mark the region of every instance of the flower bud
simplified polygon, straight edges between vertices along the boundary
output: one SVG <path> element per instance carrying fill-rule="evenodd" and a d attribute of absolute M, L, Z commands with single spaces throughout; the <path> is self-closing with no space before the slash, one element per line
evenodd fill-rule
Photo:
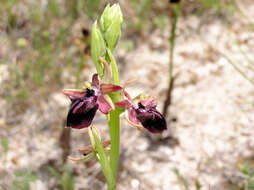
<path fill-rule="evenodd" d="M 119 39 L 121 32 L 121 25 L 123 21 L 123 18 L 121 10 L 119 4 L 115 4 L 110 7 L 110 5 L 107 5 L 100 19 L 100 25 L 104 38 L 106 41 L 108 47 L 112 52 L 115 47 Z"/>
<path fill-rule="evenodd" d="M 106 51 L 106 47 L 105 42 L 100 31 L 97 26 L 97 22 L 96 20 L 92 27 L 91 42 L 91 53 L 93 61 L 96 67 L 97 72 L 102 79 L 103 75 L 103 64 L 101 64 L 100 59 L 100 57 L 103 57 L 105 55 Z"/>

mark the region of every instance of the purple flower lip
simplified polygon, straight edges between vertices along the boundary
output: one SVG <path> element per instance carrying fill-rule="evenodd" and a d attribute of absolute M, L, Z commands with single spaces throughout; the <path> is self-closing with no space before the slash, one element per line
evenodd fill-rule
<path fill-rule="evenodd" d="M 71 102 L 72 100 L 71 104 L 67 117 L 67 126 L 70 127 L 77 129 L 80 129 L 85 128 L 91 125 L 92 121 L 99 106 L 97 102 L 97 98 L 95 95 L 95 94 L 94 90 L 86 89 L 86 90 L 85 94 L 81 97 L 72 97 Z"/>
<path fill-rule="evenodd" d="M 159 113 L 156 109 L 156 107 L 150 106 L 146 106 L 146 107 L 140 102 L 138 103 L 138 107 L 139 108 L 135 109 L 137 119 L 141 122 L 142 126 L 152 133 L 161 133 L 162 131 L 167 129 L 167 126 L 166 121 L 162 114 Z"/>
<path fill-rule="evenodd" d="M 165 119 L 162 114 L 157 111 L 156 107 L 156 103 L 154 102 L 154 98 L 147 98 L 140 101 L 137 106 L 134 104 L 129 95 L 126 91 L 125 96 L 129 99 L 115 103 L 115 105 L 127 109 L 126 115 L 127 121 L 138 128 L 143 127 L 152 133 L 160 133 L 167 129 L 167 124 Z"/>
<path fill-rule="evenodd" d="M 99 109 L 102 113 L 107 114 L 112 110 L 114 109 L 114 105 L 111 101 L 107 94 L 121 90 L 123 89 L 119 86 L 111 84 L 100 84 L 99 82 L 98 74 L 94 74 L 92 80 L 92 85 L 93 89 L 87 88 L 84 90 L 77 90 L 69 89 L 63 90 L 63 93 L 70 98 L 71 102 L 71 104 L 67 117 L 67 126 L 72 128 L 79 129 L 85 128 L 91 125 L 92 122 L 97 110 Z"/>

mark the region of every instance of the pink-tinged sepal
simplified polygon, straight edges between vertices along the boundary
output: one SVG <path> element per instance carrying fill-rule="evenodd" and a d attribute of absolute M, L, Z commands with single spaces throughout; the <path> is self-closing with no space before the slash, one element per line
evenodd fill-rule
<path fill-rule="evenodd" d="M 156 105 L 155 98 L 153 97 L 152 97 L 145 99 L 141 100 L 141 104 L 145 107 L 156 108 L 157 104 Z"/>
<path fill-rule="evenodd" d="M 123 88 L 125 88 L 131 84 L 136 81 L 136 78 L 131 78 L 129 79 L 124 83 Z"/>
<path fill-rule="evenodd" d="M 67 96 L 72 100 L 77 98 L 81 98 L 81 97 L 85 96 L 86 92 L 84 90 L 70 89 L 64 89 L 62 92 L 63 94 Z"/>
<path fill-rule="evenodd" d="M 116 92 L 122 90 L 122 87 L 117 85 L 109 84 L 102 84 L 100 85 L 100 89 L 103 95 L 104 94 L 108 94 L 114 92 Z"/>
<path fill-rule="evenodd" d="M 141 124 L 136 115 L 135 109 L 134 108 L 130 108 L 125 112 L 125 116 L 128 122 L 133 125 L 137 127 L 141 127 Z"/>
<path fill-rule="evenodd" d="M 107 100 L 106 99 L 103 95 L 101 95 L 97 98 L 99 99 L 97 100 L 99 105 L 99 109 L 103 114 L 107 114 L 112 110 L 115 108 L 111 106 L 112 104 L 107 101 L 110 101 L 112 100 L 110 98 Z"/>
<path fill-rule="evenodd" d="M 114 104 L 119 107 L 127 109 L 131 107 L 133 105 L 129 102 L 131 101 L 125 100 L 117 102 L 114 103 Z"/>
<path fill-rule="evenodd" d="M 98 74 L 94 74 L 92 77 L 92 84 L 94 87 L 98 87 L 99 85 L 99 78 Z"/>
<path fill-rule="evenodd" d="M 132 101 L 132 99 L 128 92 L 125 90 L 123 92 L 125 97 L 130 101 Z"/>

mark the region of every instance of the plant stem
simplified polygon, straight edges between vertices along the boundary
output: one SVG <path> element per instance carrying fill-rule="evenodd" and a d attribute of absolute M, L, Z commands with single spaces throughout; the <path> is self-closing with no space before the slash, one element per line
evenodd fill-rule
<path fill-rule="evenodd" d="M 110 156 L 110 166 L 112 170 L 112 172 L 115 178 L 116 181 L 117 179 L 118 161 L 119 157 L 119 153 L 120 135 L 120 117 L 119 119 L 120 113 L 121 113 L 119 108 L 116 107 L 115 110 L 111 111 L 109 117 L 108 116 L 108 121 L 110 136 L 111 141 Z M 107 52 L 111 62 L 111 66 L 113 78 L 113 81 L 115 85 L 120 85 L 118 70 L 118 68 L 116 62 L 112 53 L 108 48 L 107 51 Z M 111 96 L 113 102 L 116 102 L 120 100 L 120 93 L 112 93 Z"/>
<path fill-rule="evenodd" d="M 171 33 L 170 44 L 170 52 L 169 73 L 169 80 L 171 81 L 173 78 L 173 60 L 175 44 L 176 32 L 177 23 L 179 15 L 180 6 L 181 5 L 177 4 L 172 6 L 174 6 L 174 16 L 172 29 Z"/>
<path fill-rule="evenodd" d="M 168 108 L 171 103 L 171 99 L 174 81 L 173 72 L 173 60 L 175 43 L 176 33 L 177 23 L 180 11 L 180 7 L 179 3 L 173 5 L 174 10 L 173 23 L 172 29 L 171 31 L 170 44 L 170 48 L 169 65 L 169 79 L 168 84 L 169 84 L 167 93 L 167 97 L 164 103 L 163 111 L 163 115 L 166 117 L 167 116 Z"/>
<path fill-rule="evenodd" d="M 118 161 L 119 157 L 119 151 L 120 133 L 120 121 L 119 117 L 120 113 L 117 107 L 116 110 L 110 112 L 110 118 L 108 123 L 109 125 L 109 129 L 111 142 L 110 157 L 110 166 L 112 170 L 113 176 L 114 174 L 115 179 L 117 179 Z"/>

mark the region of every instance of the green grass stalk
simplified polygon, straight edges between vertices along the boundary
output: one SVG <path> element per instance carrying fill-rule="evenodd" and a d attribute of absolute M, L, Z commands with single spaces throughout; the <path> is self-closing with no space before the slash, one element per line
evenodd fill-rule
<path fill-rule="evenodd" d="M 172 79 L 173 81 L 173 63 L 174 53 L 175 45 L 176 31 L 178 19 L 180 11 L 180 5 L 178 4 L 173 5 L 174 7 L 174 16 L 172 29 L 170 41 L 170 50 L 169 67 L 169 81 L 170 79 L 169 84 Z"/>
<path fill-rule="evenodd" d="M 163 114 L 166 118 L 167 114 L 169 105 L 170 107 L 171 101 L 172 98 L 171 98 L 173 87 L 174 78 L 173 73 L 174 66 L 173 62 L 174 54 L 175 44 L 176 32 L 177 24 L 180 12 L 180 4 L 178 3 L 174 4 L 173 5 L 174 14 L 173 19 L 173 23 L 171 32 L 170 43 L 170 47 L 169 54 L 170 52 L 169 61 L 169 78 L 168 85 L 167 97 L 164 103 L 163 112 Z"/>
<path fill-rule="evenodd" d="M 238 72 L 248 81 L 253 85 L 254 85 L 254 81 L 249 78 L 237 65 L 237 64 L 226 55 L 221 52 L 220 53 L 228 62 L 229 63 L 233 66 L 234 69 Z"/>

